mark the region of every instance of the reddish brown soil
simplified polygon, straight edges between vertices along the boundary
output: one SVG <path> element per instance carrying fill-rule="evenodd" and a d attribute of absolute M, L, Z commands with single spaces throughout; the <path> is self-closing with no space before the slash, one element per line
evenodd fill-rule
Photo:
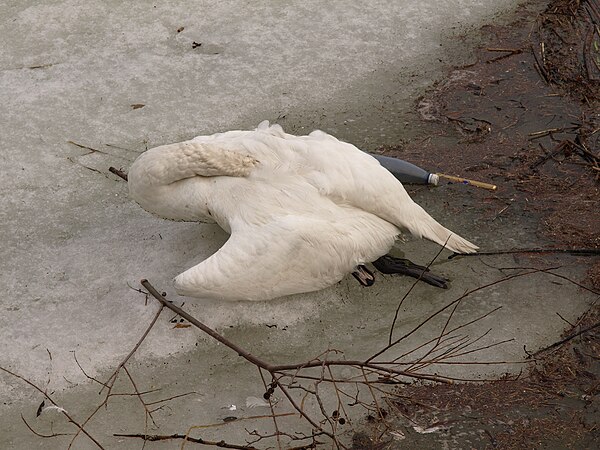
<path fill-rule="evenodd" d="M 404 146 L 380 148 L 380 152 L 412 161 L 425 167 L 436 168 L 446 173 L 498 184 L 498 192 L 480 194 L 489 214 L 495 214 L 507 205 L 519 205 L 522 209 L 542 214 L 538 232 L 559 247 L 600 248 L 600 215 L 598 205 L 600 190 L 600 72 L 596 65 L 600 60 L 600 36 L 596 33 L 590 36 L 593 29 L 592 19 L 582 2 L 561 0 L 553 2 L 546 12 L 535 19 L 524 11 L 511 26 L 488 26 L 483 28 L 488 44 L 477 50 L 477 62 L 454 70 L 419 101 L 417 107 L 423 119 L 431 124 L 429 133 Z M 543 42 L 543 57 L 540 49 Z"/>

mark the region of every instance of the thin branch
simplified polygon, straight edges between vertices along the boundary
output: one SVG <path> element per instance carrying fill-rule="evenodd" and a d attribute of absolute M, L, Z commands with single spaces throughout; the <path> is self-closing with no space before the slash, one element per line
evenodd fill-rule
<path fill-rule="evenodd" d="M 252 363 L 270 372 L 273 371 L 274 366 L 261 360 L 227 339 L 189 314 L 189 313 L 167 301 L 145 278 L 140 282 L 156 300 L 157 299 L 164 307 L 166 307 L 170 309 L 204 332 L 238 353 L 238 355 Z"/>
<path fill-rule="evenodd" d="M 147 429 L 147 420 L 149 416 L 154 426 L 158 428 L 158 426 L 155 421 L 152 413 L 143 399 L 141 394 L 137 387 L 137 386 L 132 376 L 126 366 L 122 366 L 129 379 L 134 389 L 134 391 L 140 402 L 144 408 L 145 412 L 145 417 L 146 427 Z"/>
<path fill-rule="evenodd" d="M 123 171 L 111 166 L 110 168 L 109 166 L 109 171 L 114 174 L 118 176 L 127 182 L 128 180 L 128 174 Z"/>
<path fill-rule="evenodd" d="M 85 420 L 81 426 L 85 426 L 97 413 L 103 406 L 107 405 L 109 397 L 110 398 L 112 389 L 117 378 L 121 368 L 125 365 L 134 353 L 135 353 L 151 330 L 158 319 L 163 309 L 162 305 L 157 311 L 152 321 L 134 347 L 126 357 L 121 362 L 109 378 L 105 383 L 101 383 L 103 386 L 99 393 L 102 393 L 103 389 L 108 389 L 104 399 Z M 68 446 L 68 450 L 70 449 L 78 436 L 79 430 L 74 436 Z"/>
<path fill-rule="evenodd" d="M 453 253 L 452 255 L 448 256 L 448 259 L 459 257 L 488 256 L 489 255 L 517 254 L 526 253 L 566 253 L 580 255 L 600 255 L 600 249 L 594 248 L 585 249 L 569 248 L 558 248 L 554 249 L 542 248 L 528 248 L 524 249 L 501 250 L 493 251 L 481 251 L 476 253 L 466 254 Z"/>
<path fill-rule="evenodd" d="M 447 243 L 451 236 L 449 236 L 443 246 L 439 250 L 438 252 L 425 268 L 425 269 L 413 283 L 409 289 L 402 298 L 397 307 L 395 313 L 394 318 L 390 327 L 389 337 L 388 341 L 388 345 L 391 345 L 393 337 L 393 333 L 394 329 L 399 313 L 401 307 L 405 299 L 406 299 L 413 289 L 421 279 L 424 274 L 429 268 L 437 259 L 445 248 Z"/>
<path fill-rule="evenodd" d="M 398 339 L 396 339 L 393 343 L 389 344 L 366 360 L 367 363 L 373 360 L 416 332 L 419 329 L 438 315 L 455 304 L 471 294 L 509 280 L 539 272 L 543 272 L 550 269 L 537 269 L 532 271 L 511 275 L 495 281 L 470 290 L 457 299 L 451 302 L 444 307 L 436 311 L 411 330 Z"/>
<path fill-rule="evenodd" d="M 55 406 L 60 408 L 58 404 L 42 389 L 29 380 L 24 377 L 1 366 L 0 365 L 0 370 L 5 372 L 12 376 L 21 380 L 39 392 Z M 61 408 L 60 411 L 66 418 L 78 428 L 78 433 L 83 432 L 100 450 L 105 448 L 92 436 L 84 429 L 84 425 L 81 425 L 70 416 L 65 410 Z"/>
<path fill-rule="evenodd" d="M 320 431 L 329 437 L 335 442 L 337 442 L 336 437 L 330 433 L 322 429 L 322 427 L 318 424 L 304 412 L 302 408 L 297 404 L 278 379 L 275 379 L 276 384 L 280 388 L 282 392 L 287 398 L 291 405 L 316 429 Z"/>
<path fill-rule="evenodd" d="M 85 371 L 79 362 L 76 356 L 76 352 L 72 351 L 74 358 L 75 361 L 77 365 L 86 378 L 99 384 L 105 387 L 109 387 L 106 384 L 91 376 Z"/>
<path fill-rule="evenodd" d="M 26 420 L 22 414 L 21 413 L 21 418 L 24 423 L 29 430 L 34 434 L 39 437 L 46 438 L 51 438 L 61 436 L 68 436 L 74 434 L 72 433 L 54 433 L 47 435 L 49 434 L 43 434 L 34 430 Z"/>
<path fill-rule="evenodd" d="M 273 421 L 278 447 L 281 450 L 282 446 L 281 441 L 281 435 L 276 418 L 273 406 L 273 402 L 271 399 L 271 395 L 269 395 L 267 399 L 273 420 Z M 263 374 L 263 370 L 259 367 L 257 367 L 266 392 L 268 389 L 267 384 Z"/>
<path fill-rule="evenodd" d="M 539 350 L 532 354 L 535 356 L 542 352 L 549 350 L 556 347 L 560 346 L 576 337 L 588 332 L 600 326 L 600 322 L 597 323 L 586 328 L 555 343 Z"/>
<path fill-rule="evenodd" d="M 160 435 L 134 434 L 124 434 L 116 433 L 112 435 L 116 437 L 139 438 L 145 441 L 159 441 L 179 439 L 205 445 L 214 446 L 223 448 L 247 450 L 259 450 L 255 447 L 242 445 L 229 444 L 222 440 L 220 441 L 210 441 L 199 438 L 190 437 L 182 434 Z"/>
<path fill-rule="evenodd" d="M 158 319 L 164 307 L 165 306 L 161 306 L 155 315 L 153 319 L 145 331 L 136 344 L 126 357 L 122 360 L 108 380 L 104 385 L 108 385 L 113 379 L 113 383 L 120 370 L 129 360 L 138 349 L 149 333 Z M 157 293 L 160 297 L 164 299 L 161 295 Z M 105 388 L 102 388 L 101 392 Z"/>

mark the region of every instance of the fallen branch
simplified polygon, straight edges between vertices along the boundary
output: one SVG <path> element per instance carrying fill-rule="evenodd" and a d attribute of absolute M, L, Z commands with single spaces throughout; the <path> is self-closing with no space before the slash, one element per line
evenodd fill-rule
<path fill-rule="evenodd" d="M 114 174 L 118 176 L 127 182 L 128 180 L 128 174 L 123 171 L 111 166 L 110 168 L 109 166 L 109 171 Z"/>
<path fill-rule="evenodd" d="M 88 146 L 80 144 L 70 140 L 69 140 L 66 142 L 75 146 L 90 151 L 86 154 L 97 153 L 99 153 L 107 155 L 109 154 L 105 152 Z"/>
<path fill-rule="evenodd" d="M 47 400 L 51 402 L 53 406 L 57 407 L 60 412 L 67 418 L 69 422 L 75 425 L 78 429 L 77 433 L 81 432 L 85 434 L 98 448 L 103 449 L 105 448 L 84 428 L 85 423 L 80 425 L 77 421 L 75 421 L 69 413 L 58 405 L 52 398 L 49 394 L 32 382 L 24 377 L 1 366 L 0 365 L 0 370 L 1 370 L 12 376 L 21 380 L 41 393 Z M 54 437 L 60 434 L 54 434 L 47 437 Z M 25 424 L 31 429 L 27 423 Z"/>
<path fill-rule="evenodd" d="M 307 362 L 274 365 L 262 360 L 248 352 L 236 344 L 221 335 L 195 318 L 185 311 L 169 302 L 150 284 L 148 280 L 144 279 L 141 283 L 155 299 L 159 301 L 166 307 L 170 309 L 210 336 L 236 352 L 240 356 L 255 365 L 267 371 L 273 375 L 282 372 L 290 370 L 295 370 L 319 367 L 340 366 L 351 366 L 368 368 L 375 371 L 404 376 L 411 378 L 440 382 L 445 383 L 451 382 L 455 379 L 448 377 L 433 375 L 413 373 L 384 366 L 379 362 L 371 362 L 374 358 L 390 348 L 402 340 L 402 338 L 367 360 L 324 360 L 317 359 Z M 525 273 L 511 276 L 496 282 L 496 283 L 527 274 Z M 453 305 L 456 301 L 437 311 L 439 313 Z M 420 325 L 421 326 L 435 316 L 434 314 Z M 462 295 L 461 299 L 469 294 Z"/>
<path fill-rule="evenodd" d="M 447 258 L 452 259 L 456 257 L 463 257 L 484 256 L 495 255 L 510 254 L 533 253 L 565 253 L 584 256 L 591 256 L 600 255 L 600 248 L 581 249 L 567 248 L 557 248 L 553 249 L 543 248 L 530 248 L 526 249 L 522 249 L 502 250 L 482 252 L 467 254 L 454 253 Z"/>
<path fill-rule="evenodd" d="M 505 54 L 497 57 L 490 60 L 486 61 L 486 63 L 492 63 L 502 59 L 504 59 L 514 55 L 520 54 L 524 51 L 522 49 L 502 48 L 486 48 L 486 51 L 492 52 L 496 52 L 507 53 Z"/>
<path fill-rule="evenodd" d="M 597 323 L 586 328 L 557 342 L 539 350 L 533 353 L 533 357 L 537 355 L 548 350 L 558 347 L 575 338 L 596 328 L 600 327 L 600 322 Z"/>
<path fill-rule="evenodd" d="M 550 84 L 550 80 L 547 72 L 545 68 L 540 62 L 536 53 L 535 49 L 532 44 L 531 49 L 531 51 L 534 58 L 535 64 L 535 66 L 541 78 L 548 84 Z"/>
<path fill-rule="evenodd" d="M 116 433 L 112 435 L 116 437 L 139 438 L 145 441 L 159 441 L 179 439 L 209 446 L 215 446 L 223 448 L 247 450 L 258 450 L 257 448 L 252 446 L 229 444 L 222 440 L 220 441 L 210 441 L 199 438 L 195 438 L 181 434 L 162 435 L 134 434 L 124 434 Z"/>
<path fill-rule="evenodd" d="M 104 399 L 85 420 L 82 425 L 83 428 L 100 410 L 102 407 L 107 405 L 109 399 L 112 395 L 112 389 L 118 377 L 120 371 L 134 354 L 145 339 L 155 324 L 164 308 L 162 305 L 157 311 L 152 321 L 136 344 L 133 348 L 117 367 L 107 381 L 103 383 L 95 379 L 90 377 L 83 371 L 84 375 L 102 385 L 102 388 L 99 393 L 106 389 L 107 391 Z M 84 430 L 81 428 L 74 436 L 69 444 L 68 449 L 72 447 L 80 431 Z M 136 391 L 135 395 L 141 400 L 140 394 L 135 386 Z M 131 380 L 134 386 L 133 380 Z"/>

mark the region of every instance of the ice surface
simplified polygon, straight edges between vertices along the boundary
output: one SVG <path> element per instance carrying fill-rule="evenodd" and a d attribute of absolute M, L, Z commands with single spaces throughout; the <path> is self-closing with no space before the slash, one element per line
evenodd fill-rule
<path fill-rule="evenodd" d="M 0 154 L 1 299 L 0 334 L 0 364 L 54 390 L 65 389 L 65 402 L 77 407 L 88 396 L 89 382 L 74 362 L 73 351 L 92 377 L 104 374 L 124 357 L 150 321 L 157 307 L 127 285 L 137 288 L 142 277 L 175 298 L 171 278 L 216 251 L 228 236 L 214 225 L 167 222 L 149 215 L 127 198 L 127 185 L 107 171 L 109 165 L 125 168 L 146 148 L 216 131 L 254 126 L 264 119 L 286 121 L 286 128 L 301 132 L 320 127 L 360 145 L 403 136 L 400 121 L 417 89 L 429 83 L 445 57 L 442 41 L 454 28 L 465 29 L 517 4 L 511 0 L 329 2 L 326 9 L 318 2 L 202 2 L 180 1 L 142 2 L 10 1 L 0 6 L 2 46 L 0 54 L 0 128 L 2 139 Z M 256 353 L 280 362 L 314 355 L 332 345 L 344 347 L 349 356 L 363 355 L 384 340 L 397 300 L 411 282 L 382 276 L 373 289 L 363 290 L 351 279 L 323 291 L 265 303 L 219 304 L 186 299 L 191 312 Z M 227 381 L 225 361 L 235 365 L 240 359 L 192 329 L 174 329 L 167 317 L 160 321 L 136 356 L 136 363 L 149 380 L 181 380 L 191 373 L 180 365 L 195 358 L 194 372 L 203 394 L 195 400 L 201 405 L 243 405 L 248 396 L 258 396 L 255 377 L 238 374 L 236 381 Z M 511 336 L 522 330 L 519 340 L 500 357 L 514 355 L 524 344 L 543 342 L 546 331 L 563 327 L 553 313 L 558 307 L 569 318 L 586 306 L 584 295 L 561 307 L 571 288 L 548 295 L 525 281 L 476 297 L 462 313 L 466 317 L 513 295 L 515 299 L 493 320 Z M 402 326 L 409 326 L 485 278 L 496 277 L 474 260 L 439 264 L 436 269 L 461 281 L 446 293 L 419 285 L 402 312 Z M 467 220 L 454 218 L 444 222 L 477 243 L 500 241 L 528 242 L 529 233 L 490 236 Z M 0 375 L 0 395 L 5 405 L 33 405 L 40 396 L 10 377 Z M 411 242 L 404 249 L 418 262 L 424 263 L 438 251 L 434 245 Z M 442 200 L 424 199 L 435 212 L 443 219 Z M 380 107 L 382 98 L 399 98 L 391 113 Z M 356 117 L 361 108 L 379 113 L 343 124 L 346 117 Z M 13 409 L 6 408 L 2 420 L 8 424 L 19 420 Z M 392 82 L 378 83 L 391 72 L 405 75 Z M 3 435 L 0 447 L 12 446 L 14 435 Z M 540 304 L 557 306 L 538 311 Z"/>

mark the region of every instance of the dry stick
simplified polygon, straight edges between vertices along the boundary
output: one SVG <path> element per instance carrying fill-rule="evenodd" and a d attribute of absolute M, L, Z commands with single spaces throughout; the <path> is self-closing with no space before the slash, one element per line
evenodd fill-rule
<path fill-rule="evenodd" d="M 532 354 L 534 356 L 540 353 L 559 346 L 569 341 L 578 336 L 594 329 L 598 327 L 600 327 L 600 322 L 597 323 L 578 332 L 553 344 L 539 350 Z"/>
<path fill-rule="evenodd" d="M 134 391 L 140 402 L 144 408 L 145 412 L 145 431 L 147 431 L 148 425 L 148 418 L 149 416 L 154 426 L 158 429 L 158 426 L 155 421 L 150 410 L 143 399 L 140 393 L 134 380 L 126 366 L 122 366 L 129 379 L 134 389 Z"/>
<path fill-rule="evenodd" d="M 444 354 L 456 345 L 460 345 L 464 343 L 469 341 L 469 335 L 463 335 L 451 336 L 451 332 L 448 332 L 446 337 L 441 341 L 445 344 L 439 347 L 432 353 L 436 353 L 444 350 Z M 394 358 L 392 363 L 401 364 L 407 364 L 399 361 L 399 360 L 403 358 L 409 354 L 413 353 L 430 344 L 434 342 L 437 338 L 432 338 L 427 342 L 418 346 L 411 350 L 398 357 Z"/>
<path fill-rule="evenodd" d="M 109 166 L 109 171 L 114 174 L 118 176 L 124 180 L 124 181 L 128 181 L 128 177 L 127 173 L 124 172 L 111 166 L 110 168 Z"/>
<path fill-rule="evenodd" d="M 76 142 L 69 140 L 68 139 L 67 143 L 71 144 L 80 148 L 85 149 L 90 151 L 91 152 L 87 154 L 94 153 L 99 153 L 107 155 L 109 154 L 105 152 L 91 147 L 76 143 Z"/>
<path fill-rule="evenodd" d="M 361 368 L 361 372 L 366 384 L 373 399 L 377 413 L 382 420 L 384 419 L 384 415 L 379 406 L 379 404 L 376 397 L 370 382 L 367 377 L 365 373 L 364 368 Z"/>
<path fill-rule="evenodd" d="M 600 292 L 590 288 L 567 277 L 553 272 L 549 271 L 554 269 L 550 268 L 543 271 L 546 273 L 555 277 L 563 279 L 587 291 L 596 295 L 600 295 Z"/>
<path fill-rule="evenodd" d="M 169 302 L 151 285 L 147 279 L 142 279 L 141 283 L 148 291 L 148 292 L 166 307 L 170 309 L 204 332 L 223 344 L 235 351 L 242 357 L 255 365 L 272 373 L 274 370 L 275 366 L 265 362 L 251 354 L 232 342 L 225 338 L 215 331 L 202 323 L 182 309 Z"/>
<path fill-rule="evenodd" d="M 85 371 L 79 362 L 76 356 L 76 352 L 75 351 L 71 352 L 73 353 L 74 359 L 77 365 L 86 378 L 99 384 L 103 386 L 108 387 L 106 384 L 91 376 Z"/>
<path fill-rule="evenodd" d="M 113 373 L 109 378 L 105 385 L 109 384 L 111 380 L 113 380 L 113 384 L 119 371 L 129 360 L 138 349 L 149 333 L 155 324 L 164 308 L 164 302 L 163 304 L 156 313 L 152 321 L 136 344 L 126 357 L 122 360 Z M 161 295 L 157 293 L 160 297 L 164 299 Z M 103 387 L 100 392 L 104 389 Z"/>
<path fill-rule="evenodd" d="M 558 133 L 573 134 L 568 131 L 572 132 L 581 128 L 580 124 L 575 126 L 556 128 L 551 128 L 534 132 L 528 134 L 528 139 L 531 140 L 537 139 L 541 137 L 552 135 L 552 133 Z M 568 142 L 568 139 L 564 140 Z"/>
<path fill-rule="evenodd" d="M 215 446 L 225 448 L 247 450 L 259 450 L 255 447 L 242 445 L 229 444 L 224 441 L 209 441 L 199 438 L 193 438 L 182 434 L 162 435 L 131 434 L 115 434 L 112 436 L 118 437 L 139 438 L 148 441 L 159 441 L 177 439 L 183 439 L 184 441 L 188 441 L 205 445 Z"/>
<path fill-rule="evenodd" d="M 320 378 L 313 383 L 314 388 L 313 394 L 321 411 L 321 413 L 325 419 L 319 422 L 323 424 L 328 423 L 331 428 L 331 432 L 335 437 L 337 425 L 337 420 L 333 421 L 332 420 L 327 412 L 323 403 L 322 399 L 319 394 L 319 384 L 323 381 L 324 377 L 325 368 L 324 361 L 321 367 L 321 374 Z"/>
<path fill-rule="evenodd" d="M 268 400 L 269 406 L 273 420 L 277 443 L 278 445 L 278 449 L 281 450 L 281 439 L 280 432 L 273 407 L 273 403 L 269 394 Z M 266 381 L 263 374 L 263 370 L 259 367 L 257 367 L 257 371 L 258 370 L 266 392 L 268 389 Z"/>
<path fill-rule="evenodd" d="M 440 350 L 445 349 L 441 354 L 433 356 L 433 359 L 441 360 L 454 352 L 459 351 L 468 346 L 472 343 L 468 334 L 462 338 L 456 341 L 441 348 Z M 410 364 L 406 370 L 410 372 L 416 371 L 429 365 L 426 363 L 420 362 L 418 365 L 418 362 L 414 364 Z"/>
<path fill-rule="evenodd" d="M 107 405 L 109 397 L 112 395 L 111 392 L 120 370 L 137 350 L 155 324 L 164 308 L 162 305 L 157 311 L 152 321 L 134 347 L 109 378 L 106 383 L 101 383 L 103 386 L 99 393 L 101 393 L 106 387 L 107 393 L 104 399 L 87 418 L 81 426 L 85 426 L 103 406 Z M 74 436 L 69 445 L 68 450 L 71 448 L 79 433 L 79 430 Z"/>
<path fill-rule="evenodd" d="M 448 338 L 444 341 L 449 341 L 453 339 L 458 339 L 458 342 L 468 339 L 468 335 L 462 337 L 458 336 L 454 337 L 450 335 L 455 331 L 456 331 L 482 319 L 491 314 L 497 310 L 501 308 L 500 306 L 486 314 L 466 323 L 456 327 L 445 334 Z M 428 341 L 394 358 L 392 362 L 397 362 L 401 359 L 407 356 L 436 341 L 436 336 Z M 457 342 L 453 342 L 447 345 L 452 345 Z"/>
<path fill-rule="evenodd" d="M 368 363 L 388 350 L 413 334 L 419 329 L 434 318 L 436 316 L 440 314 L 444 311 L 471 294 L 478 291 L 509 280 L 539 272 L 543 272 L 551 269 L 538 269 L 509 276 L 503 278 L 479 287 L 470 290 L 457 299 L 451 302 L 428 317 L 410 331 L 405 334 L 401 337 L 377 352 L 364 362 Z"/>
<path fill-rule="evenodd" d="M 147 280 L 142 280 L 142 285 L 161 303 L 212 337 L 235 351 L 251 363 L 270 372 L 274 377 L 274 381 L 288 399 L 294 408 L 314 427 L 335 441 L 335 437 L 324 430 L 311 418 L 305 412 L 293 399 L 275 374 L 285 370 L 315 367 L 329 367 L 333 365 L 345 365 L 357 367 L 362 369 L 367 368 L 384 373 L 390 373 L 409 377 L 425 379 L 441 382 L 451 382 L 458 379 L 450 377 L 431 376 L 424 374 L 418 374 L 382 366 L 386 363 L 369 363 L 375 358 L 414 332 L 434 317 L 474 292 L 511 279 L 539 272 L 546 272 L 552 269 L 536 269 L 519 274 L 512 275 L 469 291 L 445 307 L 433 314 L 410 332 L 370 358 L 366 361 L 322 361 L 314 360 L 307 363 L 298 364 L 274 365 L 262 361 L 228 340 L 181 309 L 167 302 L 152 286 Z M 292 376 L 282 372 L 280 376 Z M 322 373 L 320 381 L 325 381 Z M 439 340 L 439 336 L 434 339 Z"/>
<path fill-rule="evenodd" d="M 337 438 L 333 435 L 325 430 L 304 412 L 302 408 L 297 404 L 278 379 L 274 378 L 275 381 L 278 387 L 279 387 L 290 403 L 313 427 L 321 432 L 330 438 L 333 442 L 337 444 Z"/>
<path fill-rule="evenodd" d="M 218 333 L 202 323 L 192 316 L 180 308 L 166 301 L 146 279 L 142 279 L 141 283 L 148 291 L 151 295 L 161 302 L 163 306 L 165 306 L 175 312 L 195 326 L 218 341 L 235 351 L 242 357 L 258 367 L 266 370 L 272 374 L 281 369 L 277 366 L 267 363 L 254 356 L 237 345 L 222 336 Z M 292 405 L 312 426 L 321 431 L 337 443 L 337 440 L 332 434 L 324 430 L 300 408 L 279 381 L 275 377 L 274 381 L 288 399 Z M 320 363 L 312 366 L 322 365 Z M 295 368 L 299 365 L 295 366 L 290 368 Z"/>
<path fill-rule="evenodd" d="M 545 68 L 540 62 L 537 56 L 535 48 L 534 48 L 532 44 L 531 49 L 531 51 L 535 61 L 535 66 L 539 74 L 544 81 L 548 84 L 550 84 L 550 80 L 549 79 L 548 74 Z"/>
<path fill-rule="evenodd" d="M 413 373 L 382 366 L 381 363 L 371 363 L 372 359 L 387 350 L 387 347 L 382 351 L 367 360 L 339 360 L 313 361 L 301 363 L 284 364 L 274 365 L 266 362 L 252 355 L 234 343 L 225 338 L 180 308 L 166 301 L 145 278 L 141 283 L 149 292 L 154 297 L 161 302 L 165 306 L 181 316 L 197 327 L 237 353 L 245 359 L 254 364 L 266 370 L 272 374 L 279 374 L 287 376 L 292 376 L 288 374 L 281 374 L 281 372 L 288 370 L 295 370 L 325 366 L 353 366 L 358 368 L 363 367 L 382 372 L 400 375 L 416 379 L 420 379 L 445 383 L 456 381 L 469 381 L 471 380 L 435 375 Z M 510 279 L 532 273 L 544 271 L 540 269 L 523 274 L 514 275 L 497 281 L 473 290 L 466 294 L 462 298 L 473 292 Z M 448 305 L 431 316 L 427 321 L 451 306 L 457 301 Z M 275 377 L 276 384 L 280 385 L 279 381 Z M 401 339 L 391 345 L 396 345 Z"/>
<path fill-rule="evenodd" d="M 417 365 L 420 363 L 436 349 L 437 349 L 439 345 L 441 340 L 444 335 L 449 324 L 456 310 L 461 303 L 459 300 L 454 306 L 449 315 L 445 323 L 443 328 L 440 333 L 434 346 L 429 350 L 420 358 L 413 365 Z M 409 368 L 408 370 L 410 370 L 410 366 Z"/>
<path fill-rule="evenodd" d="M 522 361 L 445 361 L 448 359 L 473 353 L 514 341 L 515 339 L 511 338 L 488 345 L 476 348 L 465 352 L 452 355 L 443 355 L 444 360 L 438 360 L 434 359 L 420 362 L 425 367 L 436 364 L 440 365 L 444 364 L 449 365 L 495 365 L 518 364 L 529 364 L 531 360 L 526 361 L 520 360 Z"/>
<path fill-rule="evenodd" d="M 593 66 L 590 57 L 593 62 L 593 56 L 588 56 L 591 52 L 592 42 L 594 37 L 595 31 L 592 27 L 588 32 L 584 40 L 583 52 L 584 65 L 586 69 L 588 78 L 590 80 L 596 80 L 598 79 L 593 72 Z M 594 65 L 598 68 L 597 64 Z"/>
<path fill-rule="evenodd" d="M 190 433 L 195 429 L 204 429 L 218 427 L 226 426 L 230 424 L 230 422 L 219 422 L 221 423 L 216 423 L 204 425 L 197 425 L 189 427 L 186 433 L 183 438 L 181 449 L 183 450 L 187 441 L 194 439 L 190 437 Z M 236 422 L 247 420 L 251 420 L 269 418 L 269 415 L 259 415 L 257 416 L 249 416 L 245 417 L 237 418 Z M 280 414 L 275 414 L 276 417 L 296 416 L 296 413 L 282 413 Z"/>
<path fill-rule="evenodd" d="M 568 140 L 563 140 L 550 152 L 546 154 L 536 162 L 530 165 L 530 169 L 535 169 L 539 166 L 543 164 L 550 159 L 554 159 L 558 154 L 565 150 L 569 142 Z"/>
<path fill-rule="evenodd" d="M 330 377 L 338 402 L 337 406 L 338 416 L 341 409 L 345 417 L 344 419 L 351 425 L 352 425 L 351 421 L 345 409 L 342 401 L 340 396 L 340 392 L 345 393 L 338 388 L 337 383 L 333 374 L 333 372 L 330 366 L 327 367 Z M 339 417 L 337 420 L 339 421 Z"/>
<path fill-rule="evenodd" d="M 443 360 L 448 359 L 454 357 L 458 353 L 477 343 L 491 332 L 493 328 L 490 328 L 477 338 L 472 341 L 467 334 L 467 339 L 460 341 L 454 346 L 448 346 L 449 348 L 439 355 L 434 356 L 433 359 L 439 360 Z"/>
<path fill-rule="evenodd" d="M 69 436 L 73 434 L 74 433 L 56 433 L 52 432 L 52 434 L 43 434 L 39 432 L 38 432 L 31 427 L 22 414 L 21 415 L 22 420 L 28 429 L 34 434 L 39 437 L 45 438 L 49 438 L 61 436 Z"/>
<path fill-rule="evenodd" d="M 60 408 L 58 404 L 42 389 L 29 380 L 24 377 L 1 366 L 0 365 L 0 370 L 1 370 L 21 380 L 32 387 L 38 391 L 56 407 Z M 78 428 L 78 433 L 83 432 L 100 450 L 105 448 L 92 436 L 83 428 L 85 424 L 81 425 L 72 418 L 65 410 L 61 408 L 60 411 L 66 418 Z"/>
<path fill-rule="evenodd" d="M 449 236 L 446 240 L 444 244 L 438 252 L 426 267 L 426 268 L 413 283 L 409 289 L 402 298 L 397 307 L 395 313 L 394 318 L 390 327 L 388 343 L 390 346 L 393 338 L 393 332 L 398 316 L 401 307 L 405 299 L 406 299 L 413 289 L 421 279 L 424 274 L 435 261 L 439 256 L 445 248 L 447 243 L 451 236 Z"/>
<path fill-rule="evenodd" d="M 514 55 L 520 54 L 524 51 L 521 49 L 517 49 L 495 48 L 486 48 L 487 51 L 494 52 L 503 52 L 507 54 L 505 54 L 486 61 L 487 64 L 491 63 L 510 57 Z"/>
<path fill-rule="evenodd" d="M 459 257 L 485 256 L 494 255 L 510 254 L 533 253 L 566 253 L 578 255 L 600 255 L 600 249 L 580 249 L 558 248 L 554 249 L 538 248 L 530 248 L 526 249 L 522 249 L 504 250 L 481 252 L 466 254 L 455 253 L 449 256 L 448 259 Z"/>
<path fill-rule="evenodd" d="M 492 52 L 507 52 L 515 54 L 518 53 L 522 53 L 523 50 L 521 49 L 509 48 L 487 48 L 484 50 Z"/>
<path fill-rule="evenodd" d="M 346 379 L 323 378 L 322 381 L 328 382 L 334 384 L 354 384 L 361 383 L 351 378 Z M 300 379 L 311 380 L 321 380 L 321 378 L 313 376 L 307 375 L 303 375 L 294 375 L 294 378 Z M 390 384 L 389 381 L 371 381 L 374 383 L 386 384 Z M 280 378 L 291 377 L 291 375 L 283 373 Z M 397 382 L 396 384 L 411 384 L 407 382 L 405 383 Z M 375 371 L 369 371 L 372 373 L 379 374 L 380 376 L 382 375 Z M 328 364 L 327 368 L 329 369 L 332 366 Z M 356 376 L 352 378 L 356 378 L 360 376 Z"/>

